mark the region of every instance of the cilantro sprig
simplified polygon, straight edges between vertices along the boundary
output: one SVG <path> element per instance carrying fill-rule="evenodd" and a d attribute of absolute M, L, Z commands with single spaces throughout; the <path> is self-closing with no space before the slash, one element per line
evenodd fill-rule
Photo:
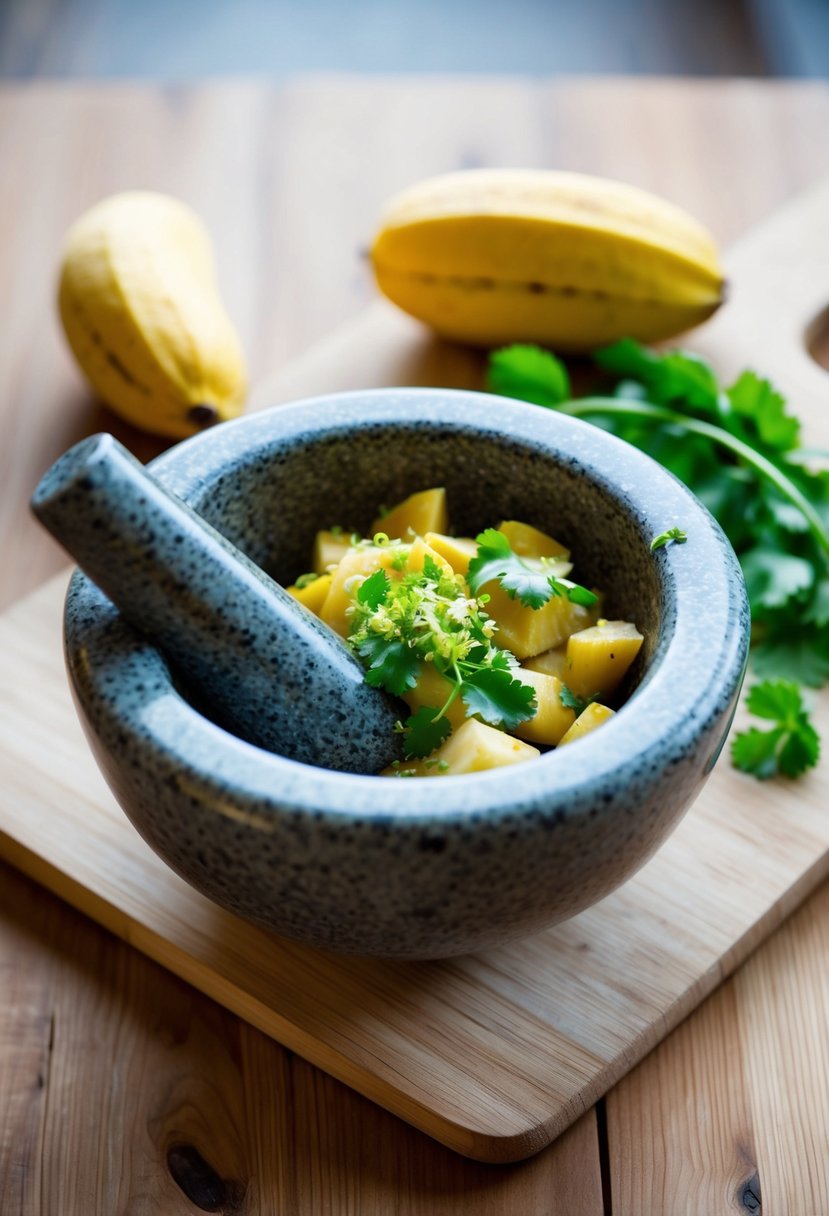
<path fill-rule="evenodd" d="M 495 627 L 478 599 L 470 596 L 463 578 L 441 567 L 427 553 L 421 570 L 409 570 L 405 546 L 393 551 L 390 562 L 395 578 L 381 567 L 357 587 L 352 610 L 349 643 L 366 665 L 366 682 L 400 697 L 415 686 L 425 664 L 430 664 L 446 678 L 450 689 L 443 705 L 421 707 L 403 723 L 406 758 L 427 756 L 442 742 L 451 729 L 446 713 L 459 696 L 469 714 L 509 730 L 536 713 L 535 690 L 514 674 L 517 662 L 513 655 L 492 643 Z"/>
<path fill-rule="evenodd" d="M 576 695 L 566 684 L 562 684 L 559 694 L 559 698 L 562 705 L 566 708 L 573 709 L 577 717 L 592 704 L 600 699 L 598 693 L 583 698 Z"/>
<path fill-rule="evenodd" d="M 817 763 L 820 752 L 820 740 L 809 719 L 800 690 L 796 684 L 786 681 L 764 681 L 755 685 L 748 694 L 745 705 L 754 716 L 774 722 L 772 727 L 764 730 L 754 727 L 736 734 L 731 747 L 732 760 L 736 767 L 764 779 L 780 774 L 790 778 L 797 778 Z"/>
<path fill-rule="evenodd" d="M 511 598 L 518 598 L 522 605 L 535 609 L 540 608 L 554 596 L 565 597 L 580 605 L 589 606 L 597 602 L 597 595 L 581 585 L 556 575 L 550 568 L 555 565 L 555 559 L 523 559 L 513 551 L 507 537 L 498 530 L 490 528 L 476 536 L 477 554 L 470 562 L 467 577 L 470 590 L 476 594 L 489 582 L 497 579 Z"/>
<path fill-rule="evenodd" d="M 594 360 L 601 372 L 612 378 L 610 394 L 572 399 L 564 365 L 552 354 L 534 347 L 512 346 L 491 354 L 488 387 L 502 394 L 522 398 L 576 416 L 585 417 L 645 451 L 686 483 L 718 519 L 742 563 L 752 610 L 752 665 L 757 678 L 818 687 L 829 681 L 829 470 L 825 466 L 825 453 L 814 453 L 800 446 L 800 424 L 776 387 L 753 371 L 745 370 L 732 384 L 723 386 L 705 360 L 681 350 L 656 353 L 629 338 L 595 353 Z"/>
<path fill-rule="evenodd" d="M 687 533 L 681 527 L 674 526 L 653 537 L 650 543 L 650 547 L 651 551 L 656 551 L 671 544 L 682 544 L 686 542 L 688 538 Z"/>
<path fill-rule="evenodd" d="M 406 736 L 405 753 L 407 759 L 427 757 L 446 740 L 452 729 L 451 722 L 434 707 L 424 706 L 409 716 L 403 729 Z"/>

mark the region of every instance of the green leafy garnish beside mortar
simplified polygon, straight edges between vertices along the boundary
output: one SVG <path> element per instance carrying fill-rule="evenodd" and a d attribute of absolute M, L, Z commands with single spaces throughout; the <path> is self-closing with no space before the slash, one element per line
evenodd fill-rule
<path fill-rule="evenodd" d="M 745 700 L 749 711 L 778 724 L 769 731 L 751 730 L 736 735 L 731 755 L 736 766 L 763 779 L 778 773 L 795 778 L 817 763 L 820 747 L 797 685 L 819 687 L 829 681 L 829 471 L 809 466 L 825 455 L 800 446 L 800 421 L 787 411 L 784 397 L 764 378 L 745 370 L 730 387 L 722 387 L 706 361 L 680 350 L 658 354 L 627 338 L 595 353 L 595 363 L 616 380 L 611 395 L 573 398 L 567 369 L 552 353 L 527 344 L 510 346 L 490 354 L 487 385 L 491 391 L 588 419 L 648 453 L 692 489 L 722 526 L 740 560 L 748 590 L 752 614 L 752 673 L 760 680 Z M 686 539 L 673 528 L 652 542 L 653 549 Z"/>

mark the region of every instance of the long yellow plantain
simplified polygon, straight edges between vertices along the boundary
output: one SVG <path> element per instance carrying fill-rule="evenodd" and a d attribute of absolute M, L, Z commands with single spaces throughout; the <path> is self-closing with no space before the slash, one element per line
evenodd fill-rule
<path fill-rule="evenodd" d="M 184 437 L 241 413 L 246 393 L 246 372 L 240 343 L 218 295 L 209 234 L 195 213 L 177 199 L 151 192 L 127 192 L 107 198 L 82 215 L 68 233 L 60 275 L 59 311 L 68 342 L 81 368 L 97 393 L 114 411 L 142 429 L 165 436 Z"/>
<path fill-rule="evenodd" d="M 713 239 L 697 221 L 667 201 L 620 182 L 555 171 L 507 170 L 470 170 L 419 182 L 390 202 L 370 254 L 377 282 L 386 297 L 445 337 L 486 346 L 518 341 L 538 342 L 565 351 L 588 351 L 628 335 L 646 342 L 667 338 L 700 323 L 712 314 L 722 301 L 723 280 Z"/>

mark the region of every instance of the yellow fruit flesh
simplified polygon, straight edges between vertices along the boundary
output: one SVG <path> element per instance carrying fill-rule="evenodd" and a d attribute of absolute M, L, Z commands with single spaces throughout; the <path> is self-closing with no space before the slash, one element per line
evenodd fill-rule
<path fill-rule="evenodd" d="M 563 705 L 561 699 L 562 683 L 556 676 L 538 672 L 522 667 L 515 674 L 523 683 L 531 685 L 535 693 L 537 708 L 535 715 L 515 727 L 513 733 L 520 738 L 533 743 L 554 747 L 577 719 L 574 710 Z"/>
<path fill-rule="evenodd" d="M 430 531 L 425 534 L 424 539 L 429 546 L 444 558 L 456 573 L 466 576 L 470 562 L 477 552 L 477 544 L 473 539 L 464 537 L 453 537 Z"/>
<path fill-rule="evenodd" d="M 413 494 L 392 509 L 386 514 L 375 519 L 371 528 L 371 535 L 381 531 L 393 539 L 411 540 L 415 536 L 423 536 L 429 532 L 445 533 L 448 528 L 448 517 L 445 488 L 434 488 Z"/>
<path fill-rule="evenodd" d="M 433 664 L 424 664 L 415 686 L 404 694 L 403 699 L 413 713 L 425 705 L 440 710 L 446 703 L 453 689 L 453 683 L 434 668 Z M 466 708 L 460 697 L 456 697 L 447 710 L 445 715 L 453 729 L 457 729 L 466 719 Z"/>
<path fill-rule="evenodd" d="M 426 542 L 424 537 L 416 535 L 408 552 L 407 569 L 411 571 L 422 571 L 427 556 L 440 568 L 446 573 L 450 575 L 454 573 L 452 566 L 440 552 Z"/>
<path fill-rule="evenodd" d="M 480 590 L 491 597 L 485 609 L 499 627 L 494 641 L 501 647 L 511 651 L 518 659 L 525 659 L 549 650 L 564 642 L 572 631 L 587 627 L 595 618 L 590 609 L 574 604 L 563 596 L 554 596 L 539 609 L 525 607 L 517 597 L 513 599 L 496 582 L 489 582 Z"/>
<path fill-rule="evenodd" d="M 566 665 L 566 650 L 564 646 L 559 646 L 555 648 L 525 659 L 522 664 L 522 670 L 529 670 L 549 675 L 555 676 L 560 680 L 565 681 Z"/>
<path fill-rule="evenodd" d="M 524 762 L 540 755 L 538 749 L 474 719 L 467 719 L 428 759 L 403 762 L 399 769 L 389 768 L 380 775 L 391 776 L 407 775 L 416 776 L 448 776 L 474 773 Z"/>
<path fill-rule="evenodd" d="M 595 701 L 583 711 L 559 742 L 558 746 L 561 747 L 576 741 L 597 728 L 614 716 L 614 710 Z"/>
<path fill-rule="evenodd" d="M 291 595 L 316 615 L 320 615 L 321 610 L 330 589 L 332 578 L 332 574 L 324 574 L 300 588 L 295 585 L 289 586 L 286 589 Z"/>
<path fill-rule="evenodd" d="M 578 697 L 600 696 L 608 699 L 616 690 L 639 652 L 644 639 L 633 624 L 623 621 L 606 621 L 573 634 L 567 640 L 564 681 Z"/>
<path fill-rule="evenodd" d="M 312 569 L 319 573 L 324 573 L 332 566 L 336 566 L 345 555 L 352 547 L 350 537 L 342 533 L 335 533 L 328 530 L 321 530 L 316 533 L 312 557 Z"/>
<path fill-rule="evenodd" d="M 521 557 L 538 558 L 552 558 L 561 559 L 566 562 L 570 555 L 568 549 L 554 538 L 538 529 L 515 520 L 501 522 L 497 530 L 507 538 L 514 553 Z"/>

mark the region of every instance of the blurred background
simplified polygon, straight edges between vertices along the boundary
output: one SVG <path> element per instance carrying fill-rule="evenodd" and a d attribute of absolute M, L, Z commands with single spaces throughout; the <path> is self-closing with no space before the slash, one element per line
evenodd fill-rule
<path fill-rule="evenodd" d="M 535 75 L 597 73 L 676 74 L 707 76 L 829 76 L 829 0 L 509 0 L 245 0 L 0 0 L 0 77 L 144 77 L 185 79 L 215 74 L 259 73 L 283 76 L 313 71 L 522 73 Z"/>

